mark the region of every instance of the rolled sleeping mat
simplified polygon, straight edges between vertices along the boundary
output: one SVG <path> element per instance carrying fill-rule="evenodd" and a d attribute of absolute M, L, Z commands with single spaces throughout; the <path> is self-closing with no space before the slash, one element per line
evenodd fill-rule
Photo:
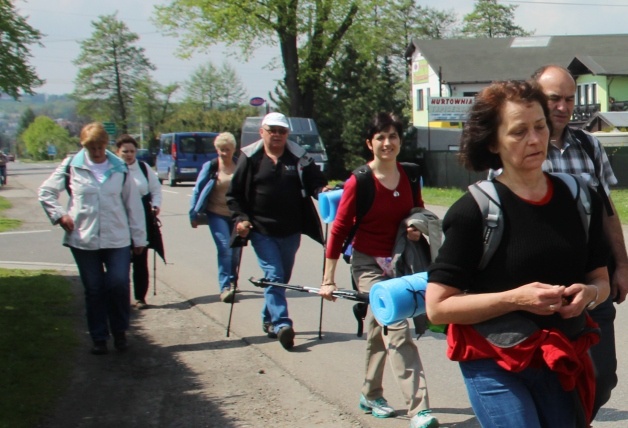
<path fill-rule="evenodd" d="M 421 272 L 416 274 L 391 279 L 379 282 L 372 287 L 369 293 L 370 306 L 374 316 L 380 324 L 387 326 L 403 320 L 407 318 L 412 318 L 426 312 L 425 307 L 425 292 L 427 284 L 427 272 Z"/>
<path fill-rule="evenodd" d="M 324 223 L 331 223 L 335 218 L 337 210 L 343 191 L 343 189 L 338 189 L 319 193 L 318 197 L 319 209 L 322 219 Z"/>

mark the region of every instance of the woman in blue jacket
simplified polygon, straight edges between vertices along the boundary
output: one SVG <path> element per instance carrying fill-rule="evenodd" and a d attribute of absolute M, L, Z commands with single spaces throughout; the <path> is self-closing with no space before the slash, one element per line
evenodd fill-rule
<path fill-rule="evenodd" d="M 233 225 L 230 212 L 226 203 L 226 195 L 236 166 L 234 156 L 236 145 L 235 137 L 231 133 L 225 132 L 218 135 L 215 140 L 214 145 L 218 154 L 217 158 L 204 164 L 198 176 L 191 199 L 191 208 L 189 214 L 191 226 L 195 229 L 203 221 L 198 221 L 206 216 L 210 231 L 217 247 L 218 269 L 218 277 L 220 289 L 220 300 L 226 303 L 232 303 L 235 292 L 235 284 L 241 249 L 230 247 L 230 238 Z"/>

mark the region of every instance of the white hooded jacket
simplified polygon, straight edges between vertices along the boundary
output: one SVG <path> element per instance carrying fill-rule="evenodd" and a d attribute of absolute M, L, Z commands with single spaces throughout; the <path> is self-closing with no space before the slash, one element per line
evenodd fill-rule
<path fill-rule="evenodd" d="M 105 178 L 102 183 L 98 181 L 85 163 L 86 152 L 84 148 L 72 157 L 64 160 L 44 183 L 39 187 L 39 200 L 52 223 L 57 224 L 63 215 L 68 214 L 74 220 L 74 231 L 65 233 L 63 245 L 84 250 L 95 250 L 111 248 L 122 248 L 127 246 L 140 247 L 147 245 L 144 209 L 139 191 L 133 179 L 125 179 L 128 170 L 126 164 L 111 152 L 107 151 L 107 158 L 111 167 L 105 174 Z M 66 169 L 69 162 L 70 166 L 69 186 L 71 190 L 71 195 L 66 209 L 59 202 L 59 195 L 66 190 Z"/>

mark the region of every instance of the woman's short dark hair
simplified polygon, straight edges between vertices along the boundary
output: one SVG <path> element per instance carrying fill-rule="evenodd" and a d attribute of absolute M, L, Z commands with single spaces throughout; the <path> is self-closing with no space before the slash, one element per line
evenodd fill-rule
<path fill-rule="evenodd" d="M 488 169 L 497 169 L 503 166 L 499 155 L 489 150 L 497 145 L 497 134 L 498 128 L 501 123 L 501 111 L 506 102 L 524 103 L 524 104 L 537 102 L 541 105 L 551 135 L 551 123 L 549 117 L 549 110 L 546 97 L 536 82 L 530 81 L 510 81 L 495 82 L 485 88 L 477 95 L 466 122 L 461 137 L 459 159 L 466 169 L 477 171 L 484 171 Z"/>
<path fill-rule="evenodd" d="M 400 138 L 403 136 L 403 123 L 395 114 L 386 112 L 381 112 L 376 114 L 373 118 L 371 122 L 366 136 L 367 140 L 372 140 L 375 134 L 379 133 L 391 127 L 395 128 Z"/>
<path fill-rule="evenodd" d="M 138 144 L 134 137 L 128 134 L 121 134 L 116 140 L 116 147 L 119 149 L 123 144 L 127 144 L 128 143 L 132 144 L 137 148 L 138 148 Z"/>

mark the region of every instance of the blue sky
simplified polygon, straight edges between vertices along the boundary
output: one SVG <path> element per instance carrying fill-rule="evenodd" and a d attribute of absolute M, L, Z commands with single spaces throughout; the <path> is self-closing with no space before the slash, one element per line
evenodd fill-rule
<path fill-rule="evenodd" d="M 38 74 L 48 82 L 36 91 L 51 94 L 71 93 L 77 70 L 72 62 L 79 54 L 79 41 L 90 37 L 93 30 L 91 24 L 98 16 L 118 12 L 118 18 L 126 23 L 130 30 L 140 36 L 139 45 L 146 49 L 146 56 L 158 67 L 153 76 L 163 84 L 185 81 L 198 66 L 210 61 L 218 67 L 225 61 L 234 67 L 246 87 L 250 97 L 260 96 L 266 98 L 269 91 L 273 90 L 277 80 L 282 79 L 282 70 L 269 67 L 270 62 L 280 63 L 278 48 L 268 47 L 259 50 L 249 62 L 242 62 L 236 57 L 227 57 L 225 46 L 215 46 L 206 54 L 196 54 L 189 60 L 178 59 L 175 54 L 178 44 L 177 39 L 162 37 L 150 20 L 155 4 L 166 4 L 168 0 L 109 0 L 105 1 L 85 0 L 16 0 L 15 4 L 21 14 L 29 17 L 28 22 L 46 35 L 42 40 L 45 48 L 33 47 L 31 64 L 35 65 Z M 618 34 L 627 32 L 628 22 L 628 0 L 545 0 L 509 1 L 499 0 L 502 4 L 518 6 L 515 15 L 515 22 L 527 30 L 534 30 L 536 35 Z M 418 4 L 446 10 L 454 10 L 460 19 L 473 9 L 474 0 L 418 0 Z"/>

